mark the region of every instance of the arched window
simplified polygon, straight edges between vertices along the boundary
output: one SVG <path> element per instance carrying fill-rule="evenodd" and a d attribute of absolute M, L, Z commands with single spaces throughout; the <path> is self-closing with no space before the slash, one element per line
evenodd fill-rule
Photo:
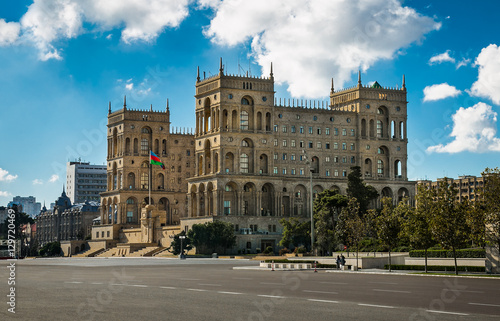
<path fill-rule="evenodd" d="M 377 163 L 377 172 L 379 176 L 383 175 L 384 173 L 384 164 L 382 160 L 378 160 Z"/>
<path fill-rule="evenodd" d="M 377 120 L 377 137 L 383 137 L 383 122 L 381 120 Z"/>
<path fill-rule="evenodd" d="M 250 105 L 250 103 L 248 99 L 246 98 L 242 98 L 241 100 L 241 104 L 244 105 Z"/>
<path fill-rule="evenodd" d="M 243 173 L 248 173 L 249 171 L 249 159 L 247 154 L 244 153 L 240 155 L 240 172 Z"/>
<path fill-rule="evenodd" d="M 142 138 L 141 141 L 141 152 L 149 152 L 149 140 L 146 138 Z"/>
<path fill-rule="evenodd" d="M 141 133 L 147 134 L 151 133 L 150 132 L 149 128 L 145 127 L 141 129 Z"/>
<path fill-rule="evenodd" d="M 250 146 L 248 142 L 249 141 L 243 140 L 242 139 L 241 146 L 244 147 L 249 147 Z"/>
<path fill-rule="evenodd" d="M 377 113 L 378 114 L 383 115 L 384 114 L 384 110 L 382 108 L 378 108 Z"/>
<path fill-rule="evenodd" d="M 384 149 L 379 147 L 378 150 L 378 154 L 385 154 Z"/>
<path fill-rule="evenodd" d="M 243 130 L 248 130 L 249 128 L 249 121 L 248 112 L 244 111 L 242 111 L 240 115 L 240 129 Z M 245 99 L 244 97 L 243 99 Z"/>

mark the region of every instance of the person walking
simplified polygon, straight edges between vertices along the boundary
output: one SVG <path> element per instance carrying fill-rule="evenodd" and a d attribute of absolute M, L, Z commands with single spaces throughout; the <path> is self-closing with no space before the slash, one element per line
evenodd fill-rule
<path fill-rule="evenodd" d="M 343 254 L 342 253 L 340 258 L 341 262 L 341 266 L 342 268 L 344 267 L 346 262 L 345 258 Z"/>
<path fill-rule="evenodd" d="M 336 269 L 339 270 L 340 268 L 341 260 L 339 255 L 337 255 L 336 262 Z"/>

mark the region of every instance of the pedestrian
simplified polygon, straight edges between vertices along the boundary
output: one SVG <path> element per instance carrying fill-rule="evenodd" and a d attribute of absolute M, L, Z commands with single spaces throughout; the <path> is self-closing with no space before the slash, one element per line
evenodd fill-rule
<path fill-rule="evenodd" d="M 337 255 L 336 262 L 336 267 L 338 271 L 340 268 L 341 260 L 339 256 L 340 255 Z"/>
<path fill-rule="evenodd" d="M 341 266 L 344 267 L 346 262 L 345 259 L 344 255 L 342 253 L 340 258 L 341 262 Z"/>

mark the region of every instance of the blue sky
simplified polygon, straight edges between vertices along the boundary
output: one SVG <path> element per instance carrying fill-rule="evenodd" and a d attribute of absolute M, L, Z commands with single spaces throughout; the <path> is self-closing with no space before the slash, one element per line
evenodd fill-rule
<path fill-rule="evenodd" d="M 500 148 L 497 120 L 500 103 L 500 22 L 497 18 L 500 5 L 497 1 L 410 1 L 364 0 L 354 1 L 308 0 L 151 0 L 107 1 L 48 0 L 26 1 L 0 1 L 0 205 L 6 205 L 15 195 L 36 196 L 38 201 L 53 202 L 60 194 L 65 178 L 65 162 L 80 159 L 104 165 L 106 148 L 105 125 L 109 100 L 114 111 L 120 107 L 126 94 L 128 107 L 164 109 L 167 97 L 170 102 L 172 127 L 194 128 L 194 88 L 197 66 L 208 75 L 217 73 L 219 57 L 223 57 L 225 69 L 229 74 L 250 71 L 253 75 L 268 74 L 271 61 L 274 67 L 277 97 L 327 100 L 332 76 L 337 89 L 355 84 L 357 72 L 361 68 L 363 84 L 377 80 L 382 86 L 399 87 L 404 73 L 408 92 L 408 166 L 410 179 L 479 175 L 486 167 L 498 167 Z"/>

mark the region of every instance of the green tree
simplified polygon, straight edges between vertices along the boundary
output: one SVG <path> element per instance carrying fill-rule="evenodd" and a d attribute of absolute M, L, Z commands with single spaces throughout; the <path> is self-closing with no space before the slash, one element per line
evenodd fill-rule
<path fill-rule="evenodd" d="M 376 229 L 378 238 L 382 243 L 388 247 L 389 255 L 389 271 L 391 271 L 391 252 L 394 247 L 398 245 L 401 228 L 401 221 L 398 215 L 399 211 L 395 210 L 392 198 L 388 197 L 384 197 L 382 200 L 382 209 L 379 216 L 375 220 Z"/>
<path fill-rule="evenodd" d="M 353 248 L 356 252 L 356 267 L 358 266 L 359 248 L 361 240 L 365 237 L 366 233 L 366 227 L 360 212 L 360 208 L 359 204 L 356 199 L 352 197 L 349 200 L 347 206 L 343 208 L 339 216 L 338 224 L 336 226 L 336 234 L 349 248 Z"/>
<path fill-rule="evenodd" d="M 335 235 L 335 229 L 339 214 L 345 206 L 347 206 L 349 199 L 344 195 L 339 194 L 337 190 L 326 190 L 318 194 L 318 195 L 314 202 L 314 209 L 316 244 L 322 251 L 333 251 L 337 242 Z"/>
<path fill-rule="evenodd" d="M 431 214 L 433 210 L 434 202 L 432 190 L 422 185 L 417 186 L 416 204 L 416 208 L 407 211 L 407 215 L 403 215 L 404 222 L 403 225 L 403 230 L 410 243 L 411 246 L 416 249 L 423 249 L 425 253 L 425 273 L 427 273 L 427 252 L 428 248 L 434 245 L 435 241 L 431 232 L 430 226 L 431 218 Z"/>
<path fill-rule="evenodd" d="M 61 254 L 62 250 L 62 249 L 59 242 L 49 242 L 42 247 L 39 252 L 40 256 L 58 256 Z"/>
<path fill-rule="evenodd" d="M 368 208 L 371 201 L 379 196 L 378 192 L 376 190 L 373 186 L 365 184 L 362 178 L 361 168 L 359 166 L 351 167 L 351 171 L 348 175 L 348 179 L 347 196 L 356 198 L 359 204 L 361 216 L 365 214 Z"/>
<path fill-rule="evenodd" d="M 431 231 L 435 240 L 441 244 L 446 249 L 451 249 L 453 253 L 455 266 L 455 274 L 458 274 L 456 255 L 456 250 L 464 246 L 469 238 L 470 230 L 466 223 L 467 210 L 469 206 L 468 202 L 457 202 L 456 199 L 458 192 L 450 182 L 445 178 L 440 181 L 434 195 L 435 200 L 431 216 Z"/>
<path fill-rule="evenodd" d="M 194 224 L 188 232 L 187 237 L 191 239 L 192 243 L 196 248 L 198 253 L 208 254 L 213 253 L 220 249 L 225 253 L 227 249 L 236 245 L 236 237 L 234 233 L 234 226 L 230 223 L 217 220 L 212 222 L 207 222 L 203 224 Z"/>
<path fill-rule="evenodd" d="M 484 209 L 486 228 L 486 239 L 489 244 L 495 247 L 500 252 L 500 168 L 491 169 L 487 167 L 482 174 L 485 179 L 485 182 L 482 195 L 482 201 Z"/>
<path fill-rule="evenodd" d="M 282 218 L 279 223 L 283 226 L 283 234 L 282 238 L 279 243 L 280 246 L 286 247 L 290 247 L 291 244 L 294 247 L 299 247 L 299 245 L 303 245 L 310 248 L 310 229 L 311 225 L 309 221 L 305 221 L 301 222 L 296 217 L 292 217 L 288 219 Z"/>
<path fill-rule="evenodd" d="M 177 255 L 181 254 L 181 241 L 179 237 L 180 236 L 186 236 L 182 241 L 182 244 L 183 252 L 186 251 L 186 252 L 190 251 L 193 247 L 192 243 L 190 238 L 185 235 L 187 234 L 183 231 L 180 233 L 175 235 L 171 243 L 170 247 L 167 248 L 167 251 L 175 255 Z"/>

